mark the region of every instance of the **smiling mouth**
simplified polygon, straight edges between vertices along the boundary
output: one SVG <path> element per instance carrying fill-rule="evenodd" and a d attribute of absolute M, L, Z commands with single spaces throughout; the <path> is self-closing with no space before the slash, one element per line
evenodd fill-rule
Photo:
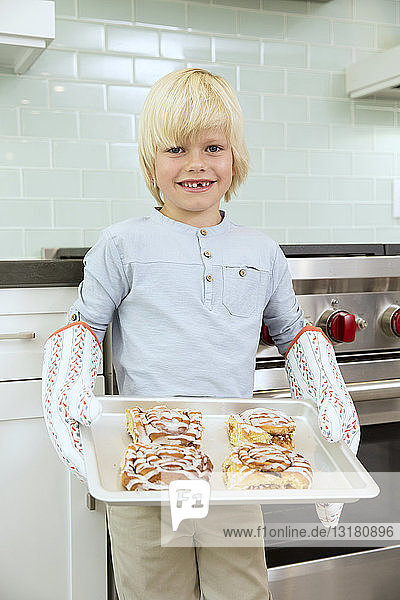
<path fill-rule="evenodd" d="M 215 182 L 214 180 L 184 180 L 186 181 L 177 182 L 178 185 L 187 191 L 192 192 L 201 192 L 209 190 Z"/>

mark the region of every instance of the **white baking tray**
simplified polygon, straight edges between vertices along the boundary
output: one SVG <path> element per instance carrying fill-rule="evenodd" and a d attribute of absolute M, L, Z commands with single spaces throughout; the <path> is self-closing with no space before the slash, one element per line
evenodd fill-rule
<path fill-rule="evenodd" d="M 120 482 L 120 466 L 127 447 L 131 441 L 125 427 L 125 409 L 135 406 L 145 409 L 162 404 L 178 408 L 197 408 L 202 411 L 204 427 L 202 449 L 212 460 L 214 467 L 210 482 L 211 486 L 210 504 L 277 503 L 350 502 L 377 496 L 379 492 L 378 486 L 344 442 L 330 444 L 321 435 L 318 424 L 316 408 L 307 401 L 299 401 L 287 399 L 256 398 L 252 399 L 191 397 L 153 398 L 114 396 L 99 396 L 103 414 L 89 428 L 81 426 L 83 449 L 86 466 L 89 491 L 93 497 L 104 502 L 121 505 L 138 504 L 169 504 L 168 491 L 127 491 Z M 281 489 L 249 490 L 228 490 L 224 484 L 221 465 L 226 456 L 232 451 L 225 428 L 225 422 L 229 414 L 238 413 L 253 407 L 267 407 L 281 410 L 296 420 L 295 449 L 310 461 L 313 471 L 313 482 L 311 488 L 304 490 Z"/>

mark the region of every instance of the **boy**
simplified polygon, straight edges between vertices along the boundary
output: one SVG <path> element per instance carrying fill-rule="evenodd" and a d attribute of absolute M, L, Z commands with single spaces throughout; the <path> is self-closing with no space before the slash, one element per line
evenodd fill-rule
<path fill-rule="evenodd" d="M 83 479 L 85 475 L 79 436 L 79 424 L 89 425 L 100 411 L 92 392 L 100 358 L 100 344 L 110 320 L 113 324 L 113 354 L 119 393 L 125 395 L 158 397 L 177 396 L 252 397 L 255 360 L 262 318 L 281 354 L 286 354 L 286 365 L 293 395 L 310 395 L 318 407 L 322 435 L 333 442 L 344 438 L 356 452 L 359 435 L 357 416 L 337 366 L 331 344 L 317 327 L 304 327 L 303 314 L 295 298 L 285 257 L 276 242 L 257 230 L 234 225 L 218 207 L 223 196 L 227 202 L 248 174 L 248 159 L 240 107 L 231 86 L 222 78 L 201 69 L 186 69 L 165 76 L 152 87 L 142 111 L 139 138 L 139 156 L 146 183 L 159 205 L 149 217 L 128 220 L 108 227 L 85 258 L 85 277 L 79 288 L 79 297 L 70 310 L 70 324 L 52 335 L 45 346 L 43 410 L 50 435 L 61 459 Z M 262 543 L 253 548 L 166 548 L 160 546 L 160 509 L 156 507 L 107 507 L 117 587 L 121 600 L 180 597 L 189 600 L 200 597 L 200 588 L 206 598 L 261 600 L 270 598 Z M 340 506 L 319 505 L 320 518 L 326 523 L 335 522 L 340 514 Z M 248 506 L 242 516 L 261 522 L 260 508 Z"/>

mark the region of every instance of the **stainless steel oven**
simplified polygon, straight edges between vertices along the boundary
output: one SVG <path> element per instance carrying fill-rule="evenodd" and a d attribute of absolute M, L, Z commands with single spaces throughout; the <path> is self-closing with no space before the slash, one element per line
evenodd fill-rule
<path fill-rule="evenodd" d="M 380 485 L 381 492 L 377 498 L 346 505 L 342 514 L 341 524 L 400 523 L 399 492 L 400 446 L 400 245 L 327 245 L 283 246 L 293 278 L 294 289 L 309 323 L 321 327 L 333 342 L 340 367 L 359 414 L 361 427 L 361 441 L 358 456 Z M 277 600 L 312 600 L 323 597 L 327 600 L 348 597 L 357 600 L 393 599 L 397 597 L 400 580 L 400 546 L 396 540 L 382 543 L 360 541 L 323 541 L 308 545 L 300 541 L 268 541 L 266 550 L 271 588 Z M 262 339 L 257 355 L 254 396 L 289 396 L 283 360 L 268 338 L 268 332 L 264 327 Z M 270 505 L 263 507 L 265 523 L 319 523 L 313 506 L 301 505 L 291 508 Z"/>

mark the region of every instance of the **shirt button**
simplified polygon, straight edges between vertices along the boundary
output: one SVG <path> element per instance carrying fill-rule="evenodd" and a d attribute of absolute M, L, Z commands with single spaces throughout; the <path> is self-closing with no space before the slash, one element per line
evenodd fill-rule
<path fill-rule="evenodd" d="M 70 317 L 71 322 L 72 321 L 76 321 L 77 320 L 77 316 L 76 314 L 72 314 Z"/>
<path fill-rule="evenodd" d="M 209 274 L 209 275 L 206 276 L 206 280 L 209 282 L 211 282 L 213 280 L 213 276 Z"/>
<path fill-rule="evenodd" d="M 205 229 L 201 229 L 200 231 L 201 235 L 206 236 L 207 234 L 207 230 Z"/>
<path fill-rule="evenodd" d="M 206 251 L 203 253 L 205 257 L 209 258 L 211 257 L 211 253 L 208 251 Z"/>
<path fill-rule="evenodd" d="M 239 275 L 242 277 L 246 276 L 246 274 L 247 274 L 245 269 L 241 269 L 239 272 Z"/>

